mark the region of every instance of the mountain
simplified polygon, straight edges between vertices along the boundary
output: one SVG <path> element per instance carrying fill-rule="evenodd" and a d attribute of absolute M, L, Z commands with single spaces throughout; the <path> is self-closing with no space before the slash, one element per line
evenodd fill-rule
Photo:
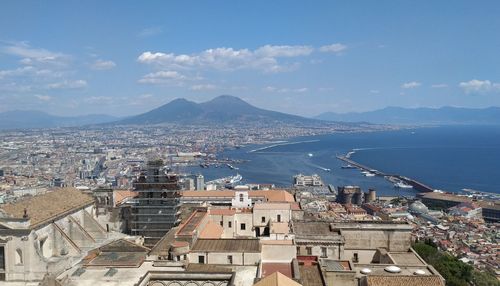
<path fill-rule="evenodd" d="M 44 112 L 31 110 L 17 110 L 0 113 L 0 130 L 11 129 L 41 128 L 65 127 L 97 124 L 107 122 L 116 121 L 118 118 L 111 116 L 98 114 L 94 114 L 82 116 L 69 117 L 55 116 Z"/>
<path fill-rule="evenodd" d="M 295 124 L 322 123 L 320 120 L 312 119 L 258 108 L 249 104 L 236 96 L 223 95 L 202 103 L 197 103 L 183 99 L 178 99 L 145 113 L 134 116 L 115 122 L 117 124 L 135 124 L 139 125 L 146 124 L 171 123 L 197 124 L 202 123 L 216 123 L 220 124 L 231 123 L 259 122 L 268 123 L 277 122 Z"/>
<path fill-rule="evenodd" d="M 433 108 L 415 108 L 415 109 L 396 107 L 388 107 L 383 109 L 368 112 L 356 113 L 335 113 L 329 112 L 321 114 L 315 117 L 316 119 L 332 121 L 357 122 L 365 122 L 383 124 L 418 125 L 454 125 L 458 124 L 465 125 L 500 125 L 500 107 L 492 107 L 480 109 L 451 107 Z"/>

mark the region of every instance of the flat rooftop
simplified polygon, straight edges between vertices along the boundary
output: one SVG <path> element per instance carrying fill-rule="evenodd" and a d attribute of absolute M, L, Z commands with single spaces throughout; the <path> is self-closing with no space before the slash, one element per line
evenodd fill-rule
<path fill-rule="evenodd" d="M 395 264 L 400 265 L 413 265 L 424 266 L 425 264 L 424 262 L 420 260 L 418 256 L 415 253 L 411 252 L 389 252 L 388 254 L 394 262 Z"/>
<path fill-rule="evenodd" d="M 256 253 L 260 252 L 260 245 L 258 239 L 198 239 L 191 249 L 192 252 L 251 252 Z"/>
<path fill-rule="evenodd" d="M 307 265 L 299 264 L 299 269 L 301 277 L 301 281 L 303 286 L 324 286 L 323 283 L 322 275 L 318 265 L 314 264 L 315 265 Z"/>
<path fill-rule="evenodd" d="M 293 278 L 292 267 L 291 263 L 262 263 L 262 278 L 266 277 L 276 272 L 279 272 L 284 275 L 290 278 Z"/>

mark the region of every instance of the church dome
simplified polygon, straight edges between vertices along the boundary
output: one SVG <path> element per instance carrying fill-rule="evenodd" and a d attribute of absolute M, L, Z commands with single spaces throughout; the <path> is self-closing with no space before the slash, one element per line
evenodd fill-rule
<path fill-rule="evenodd" d="M 411 213 L 424 214 L 428 213 L 428 209 L 427 206 L 420 201 L 415 201 L 409 206 L 409 210 Z"/>

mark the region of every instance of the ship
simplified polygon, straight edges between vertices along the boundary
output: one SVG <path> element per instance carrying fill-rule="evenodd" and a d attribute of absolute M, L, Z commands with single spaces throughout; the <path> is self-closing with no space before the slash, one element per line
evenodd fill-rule
<path fill-rule="evenodd" d="M 348 165 L 344 165 L 340 167 L 343 169 L 355 169 L 356 167 L 349 164 Z"/>
<path fill-rule="evenodd" d="M 236 176 L 228 177 L 230 179 L 226 180 L 225 185 L 226 188 L 232 188 L 241 182 L 242 178 L 242 177 L 238 172 Z"/>
<path fill-rule="evenodd" d="M 218 186 L 219 187 L 229 188 L 233 188 L 241 182 L 242 178 L 242 176 L 241 175 L 237 173 L 235 176 L 230 176 L 217 179 L 212 181 L 206 182 L 207 186 L 209 184 L 213 184 Z"/>
<path fill-rule="evenodd" d="M 239 168 L 235 167 L 232 165 L 228 163 L 229 164 L 226 164 L 228 168 L 230 168 L 232 170 L 239 170 Z"/>
<path fill-rule="evenodd" d="M 405 182 L 400 181 L 395 183 L 394 182 L 394 187 L 396 188 L 409 189 L 413 188 L 413 186 L 408 184 L 403 183 Z"/>
<path fill-rule="evenodd" d="M 373 173 L 368 171 L 365 171 L 361 172 L 364 176 L 369 177 L 373 177 L 376 175 Z"/>

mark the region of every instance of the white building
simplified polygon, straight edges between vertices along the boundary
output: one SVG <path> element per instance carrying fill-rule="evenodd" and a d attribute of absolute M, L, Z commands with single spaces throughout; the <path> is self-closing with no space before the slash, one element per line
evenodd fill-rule
<path fill-rule="evenodd" d="M 95 207 L 94 198 L 73 188 L 66 188 L 57 190 L 40 195 L 24 199 L 12 204 L 5 204 L 0 207 L 0 281 L 0 285 L 8 285 L 9 282 L 16 283 L 29 281 L 33 282 L 40 281 L 45 277 L 57 274 L 73 265 L 84 257 L 89 249 L 101 245 L 106 242 L 110 235 L 94 218 Z"/>

